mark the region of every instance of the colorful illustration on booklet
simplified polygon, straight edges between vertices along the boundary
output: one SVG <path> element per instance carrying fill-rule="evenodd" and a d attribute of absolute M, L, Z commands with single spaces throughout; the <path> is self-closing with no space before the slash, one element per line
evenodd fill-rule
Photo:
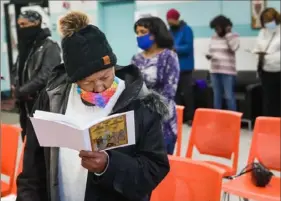
<path fill-rule="evenodd" d="M 91 142 L 92 148 L 92 150 L 102 150 L 117 146 L 124 145 L 128 143 L 127 129 L 126 120 L 126 115 L 120 115 L 122 116 L 114 117 L 112 118 L 102 122 L 93 126 L 89 129 L 90 133 Z"/>

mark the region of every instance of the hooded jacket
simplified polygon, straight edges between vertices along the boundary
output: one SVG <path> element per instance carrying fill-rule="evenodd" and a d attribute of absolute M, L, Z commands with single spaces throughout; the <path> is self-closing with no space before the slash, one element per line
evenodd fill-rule
<path fill-rule="evenodd" d="M 136 144 L 132 146 L 124 147 L 107 151 L 110 158 L 107 170 L 102 176 L 97 176 L 93 173 L 89 171 L 88 175 L 85 196 L 85 201 L 148 201 L 152 190 L 159 184 L 169 171 L 169 164 L 164 144 L 161 121 L 168 114 L 168 110 L 162 99 L 158 94 L 148 91 L 143 82 L 141 74 L 136 66 L 131 65 L 126 67 L 119 67 L 116 70 L 116 76 L 125 81 L 125 89 L 120 96 L 112 111 L 112 114 L 134 110 L 135 118 Z M 27 140 L 24 155 L 23 170 L 17 179 L 17 201 L 60 201 L 59 195 L 58 176 L 58 164 L 59 148 L 46 148 L 40 147 L 34 131 L 29 120 L 27 131 Z M 71 85 L 65 81 L 67 77 L 63 63 L 55 68 L 46 88 L 40 95 L 35 105 L 34 110 L 41 110 L 64 114 L 66 109 Z"/>
<path fill-rule="evenodd" d="M 193 32 L 190 26 L 189 26 L 183 21 L 180 22 L 180 27 L 176 30 L 170 30 L 171 33 L 174 39 L 175 49 L 178 55 L 180 66 L 180 68 L 181 72 L 186 71 L 192 71 L 194 68 L 194 49 L 193 45 L 194 39 Z"/>

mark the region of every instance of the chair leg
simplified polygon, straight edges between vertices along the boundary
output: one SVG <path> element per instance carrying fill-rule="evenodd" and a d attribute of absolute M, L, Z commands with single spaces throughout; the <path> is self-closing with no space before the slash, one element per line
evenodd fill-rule
<path fill-rule="evenodd" d="M 252 123 L 253 122 L 249 121 L 248 126 L 249 131 L 253 130 L 252 129 Z"/>
<path fill-rule="evenodd" d="M 227 201 L 230 201 L 230 195 L 231 194 L 227 193 Z"/>
<path fill-rule="evenodd" d="M 225 192 L 223 192 L 223 196 L 222 201 L 226 201 L 226 197 L 227 193 Z"/>
<path fill-rule="evenodd" d="M 244 199 L 243 197 L 243 201 L 249 201 L 249 199 L 245 198 Z M 239 196 L 239 201 L 241 201 L 242 198 L 240 197 Z"/>
<path fill-rule="evenodd" d="M 230 201 L 230 194 L 226 192 L 223 192 L 223 196 L 222 200 L 225 201 Z"/>
<path fill-rule="evenodd" d="M 247 123 L 248 129 L 249 130 L 251 131 L 252 129 L 252 121 L 247 119 L 242 119 L 242 122 Z"/>

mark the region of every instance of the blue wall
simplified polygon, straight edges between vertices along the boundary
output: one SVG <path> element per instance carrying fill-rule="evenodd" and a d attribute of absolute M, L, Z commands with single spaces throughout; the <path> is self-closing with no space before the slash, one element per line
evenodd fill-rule
<path fill-rule="evenodd" d="M 98 3 L 100 4 L 98 12 L 99 20 L 99 25 L 100 29 L 104 32 L 107 37 L 107 39 L 117 57 L 117 63 L 120 65 L 128 65 L 131 61 L 133 54 L 137 53 L 137 48 L 135 35 L 132 27 L 134 23 L 135 9 L 135 1 L 127 1 L 124 3 Z M 125 25 L 125 23 L 132 26 L 124 26 L 120 27 L 121 23 Z M 127 47 L 124 50 L 124 44 Z"/>
<path fill-rule="evenodd" d="M 1 64 L 1 76 L 5 77 L 5 80 L 1 80 L 1 91 L 7 91 L 5 90 L 9 89 L 10 81 L 9 77 L 8 60 L 8 56 L 7 52 L 3 52 L 5 44 L 6 46 L 5 40 L 6 42 L 5 20 L 4 17 L 2 17 L 1 20 L 1 58 L 0 56 Z M 1 11 L 2 13 L 2 10 Z"/>
<path fill-rule="evenodd" d="M 253 30 L 251 27 L 251 15 L 250 13 L 251 9 L 250 4 L 250 0 L 235 0 L 203 1 L 196 1 L 185 2 L 179 3 L 159 4 L 155 5 L 141 5 L 137 6 L 137 10 L 158 10 L 161 18 L 164 19 L 167 11 L 172 8 L 179 10 L 181 14 L 181 18 L 185 20 L 193 28 L 194 34 L 196 38 L 204 38 L 208 37 L 212 34 L 212 30 L 209 27 L 209 23 L 212 18 L 219 14 L 227 15 L 232 21 L 234 25 L 234 31 L 238 32 L 242 36 L 248 37 L 251 36 L 256 36 L 259 30 Z M 280 1 L 274 0 L 270 0 L 266 3 L 268 7 L 274 7 L 280 11 Z"/>
<path fill-rule="evenodd" d="M 208 25 L 211 18 L 220 13 L 220 2 L 218 1 L 204 1 L 204 5 L 205 9 L 203 9 L 203 2 L 201 1 L 190 1 L 192 2 L 184 3 L 173 3 L 156 5 L 142 6 L 142 5 L 137 7 L 137 10 L 157 10 L 159 15 L 162 19 L 166 19 L 166 13 L 169 9 L 174 8 L 180 11 L 181 15 L 181 19 L 185 20 L 192 28 L 196 37 L 207 37 L 211 34 L 211 30 L 210 30 Z"/>

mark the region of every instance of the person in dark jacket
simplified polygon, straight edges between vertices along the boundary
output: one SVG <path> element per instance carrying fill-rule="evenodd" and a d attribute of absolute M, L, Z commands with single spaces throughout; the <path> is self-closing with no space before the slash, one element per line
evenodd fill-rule
<path fill-rule="evenodd" d="M 180 20 L 180 13 L 174 9 L 170 9 L 167 13 L 167 21 L 170 27 L 170 30 L 173 36 L 175 45 L 174 49 L 178 55 L 180 66 L 180 76 L 176 96 L 176 104 L 185 106 L 184 113 L 184 121 L 191 125 L 192 123 L 194 113 L 193 92 L 193 88 L 192 74 L 194 67 L 194 51 L 193 42 L 194 38 L 192 29 L 182 20 Z"/>
<path fill-rule="evenodd" d="M 169 165 L 162 130 L 162 118 L 167 117 L 169 110 L 163 101 L 163 97 L 147 89 L 139 69 L 133 65 L 122 67 L 116 65 L 117 59 L 104 34 L 96 26 L 89 24 L 89 20 L 86 14 L 79 12 L 71 12 L 60 19 L 59 23 L 62 36 L 62 47 L 64 64 L 55 67 L 46 87 L 41 93 L 32 111 L 39 110 L 48 111 L 76 117 L 78 121 L 92 121 L 113 114 L 134 111 L 135 117 L 135 134 L 136 141 L 135 145 L 115 149 L 107 151 L 77 151 L 64 148 L 42 148 L 39 144 L 30 121 L 27 129 L 28 136 L 24 153 L 23 170 L 17 179 L 17 201 L 125 201 L 149 201 L 151 193 L 155 187 L 159 184 L 169 171 Z"/>
<path fill-rule="evenodd" d="M 60 48 L 57 43 L 53 41 L 49 38 L 50 34 L 50 29 L 41 29 L 42 17 L 37 11 L 28 10 L 21 13 L 17 21 L 19 28 L 19 55 L 16 63 L 12 71 L 12 89 L 17 100 L 20 114 L 20 124 L 22 128 L 22 140 L 26 134 L 26 122 L 36 99 L 41 90 L 46 86 L 48 77 L 49 77 L 53 68 L 61 63 Z"/>

